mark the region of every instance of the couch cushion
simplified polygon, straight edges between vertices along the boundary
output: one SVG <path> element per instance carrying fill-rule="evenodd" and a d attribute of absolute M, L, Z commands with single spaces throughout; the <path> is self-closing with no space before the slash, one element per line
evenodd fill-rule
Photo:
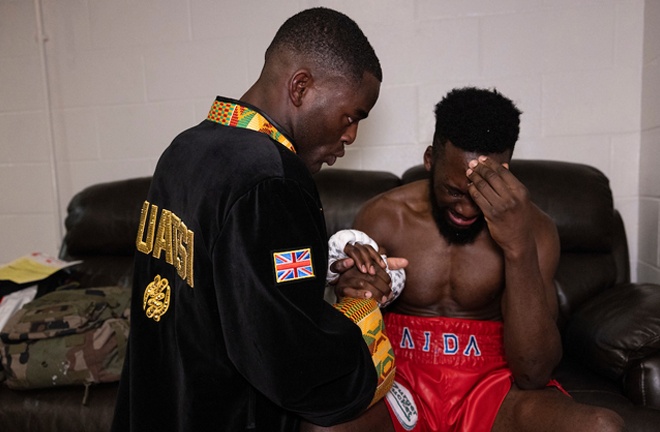
<path fill-rule="evenodd" d="M 59 431 L 76 432 L 109 432 L 112 421 L 118 385 L 113 383 L 90 386 L 88 390 L 81 386 L 62 387 L 34 390 L 11 390 L 5 387 L 0 388 L 0 423 L 3 432 L 16 431 L 45 432 Z"/>

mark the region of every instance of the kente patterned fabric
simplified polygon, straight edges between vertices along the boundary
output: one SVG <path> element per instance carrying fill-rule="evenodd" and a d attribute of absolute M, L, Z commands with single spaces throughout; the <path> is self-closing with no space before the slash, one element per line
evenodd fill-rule
<path fill-rule="evenodd" d="M 215 100 L 208 114 L 207 119 L 226 126 L 242 128 L 253 130 L 269 135 L 273 139 L 286 147 L 293 152 L 296 153 L 294 146 L 272 123 L 259 113 L 245 106 L 225 101 Z"/>
<path fill-rule="evenodd" d="M 333 306 L 360 327 L 363 338 L 369 349 L 378 377 L 377 387 L 370 406 L 384 397 L 393 385 L 395 374 L 395 360 L 393 348 L 385 332 L 384 320 L 377 302 L 371 299 L 362 299 L 346 297 Z"/>

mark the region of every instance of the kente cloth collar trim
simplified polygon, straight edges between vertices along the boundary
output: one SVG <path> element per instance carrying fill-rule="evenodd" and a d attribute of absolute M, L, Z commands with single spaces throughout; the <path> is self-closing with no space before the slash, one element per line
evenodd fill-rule
<path fill-rule="evenodd" d="M 289 139 L 281 132 L 267 119 L 261 114 L 254 109 L 241 104 L 235 101 L 220 100 L 216 99 L 213 104 L 207 117 L 208 120 L 227 126 L 248 129 L 264 133 L 287 148 L 294 153 L 296 153 L 295 148 Z"/>

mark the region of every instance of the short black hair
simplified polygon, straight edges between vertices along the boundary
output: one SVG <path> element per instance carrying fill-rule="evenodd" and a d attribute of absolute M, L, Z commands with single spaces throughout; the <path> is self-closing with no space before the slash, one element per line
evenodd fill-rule
<path fill-rule="evenodd" d="M 519 133 L 520 116 L 521 112 L 510 99 L 506 98 L 494 89 L 483 89 L 472 87 L 456 88 L 449 92 L 435 107 L 436 123 L 433 144 L 434 149 L 445 145 L 448 140 L 455 146 L 465 151 L 474 152 L 481 154 L 499 154 L 509 150 L 513 152 Z"/>
<path fill-rule="evenodd" d="M 359 26 L 350 18 L 344 14 L 327 8 L 318 7 L 305 10 L 289 18 L 278 30 L 266 52 L 266 62 L 272 54 L 280 49 L 285 49 L 310 58 L 325 68 L 339 73 L 359 82 L 366 71 L 382 82 L 382 72 L 379 60 L 373 48 Z"/>

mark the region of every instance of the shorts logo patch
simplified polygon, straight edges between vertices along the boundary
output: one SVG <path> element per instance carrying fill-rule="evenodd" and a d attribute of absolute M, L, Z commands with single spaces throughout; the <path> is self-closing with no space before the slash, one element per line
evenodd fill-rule
<path fill-rule="evenodd" d="M 302 249 L 287 251 L 273 253 L 274 267 L 276 279 L 277 283 L 289 282 L 301 279 L 310 278 L 315 276 L 312 263 L 311 251 L 310 247 Z"/>
<path fill-rule="evenodd" d="M 395 381 L 386 396 L 386 400 L 392 411 L 403 428 L 409 431 L 415 427 L 418 421 L 418 412 L 413 398 L 409 390 Z"/>

